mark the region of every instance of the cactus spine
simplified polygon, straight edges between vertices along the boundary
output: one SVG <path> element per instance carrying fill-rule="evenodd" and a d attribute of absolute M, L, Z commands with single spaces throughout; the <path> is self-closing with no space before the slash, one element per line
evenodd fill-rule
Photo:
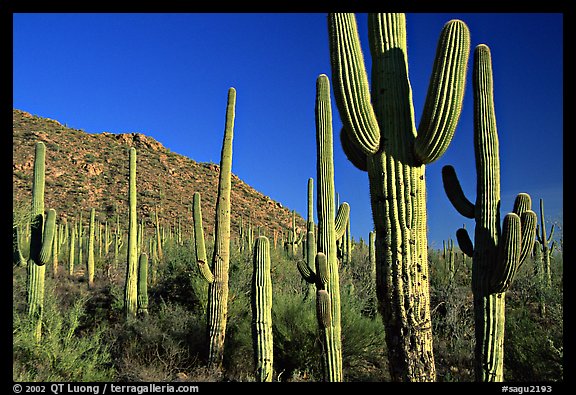
<path fill-rule="evenodd" d="M 266 236 L 259 236 L 256 240 L 254 247 L 253 258 L 252 295 L 251 296 L 252 318 L 252 331 L 256 373 L 256 379 L 260 382 L 268 382 L 272 381 L 273 371 L 273 344 L 272 321 L 272 290 L 271 271 L 270 248 L 269 241 Z"/>
<path fill-rule="evenodd" d="M 235 88 L 229 88 L 228 94 L 224 135 L 221 154 L 220 169 L 217 200 L 216 205 L 215 236 L 215 242 L 212 263 L 212 272 L 214 276 L 214 280 L 209 286 L 208 311 L 208 323 L 207 327 L 209 342 L 209 351 L 208 360 L 210 365 L 219 369 L 223 359 L 224 343 L 227 319 L 228 288 L 230 240 L 230 199 L 233 133 L 235 112 L 236 92 Z"/>
<path fill-rule="evenodd" d="M 147 289 L 148 277 L 148 255 L 144 252 L 142 252 L 139 257 L 138 272 L 137 296 L 138 314 L 143 315 L 148 315 L 148 293 Z"/>
<path fill-rule="evenodd" d="M 420 124 L 416 130 L 411 89 L 408 77 L 405 14 L 369 14 L 368 24 L 372 62 L 372 87 L 370 92 L 354 15 L 335 13 L 328 16 L 332 73 L 336 101 L 343 125 L 340 138 L 347 157 L 358 169 L 368 171 L 372 209 L 376 231 L 377 281 L 377 293 L 385 327 L 392 380 L 397 381 L 434 381 L 436 377 L 433 353 L 430 313 L 428 266 L 427 262 L 425 165 L 439 158 L 445 151 L 451 141 L 461 111 L 469 52 L 469 34 L 467 26 L 462 21 L 452 20 L 444 26 L 439 40 L 430 83 Z"/>
<path fill-rule="evenodd" d="M 137 311 L 137 290 L 138 270 L 137 239 L 137 229 L 138 225 L 136 208 L 137 204 L 136 175 L 137 156 L 135 147 L 129 148 L 129 216 L 127 266 L 125 285 L 124 303 L 126 318 L 136 317 Z"/>
<path fill-rule="evenodd" d="M 536 215 L 531 209 L 530 196 L 524 193 L 518 195 L 515 202 L 513 212 L 506 215 L 501 230 L 500 223 L 500 173 L 499 146 L 494 107 L 491 57 L 489 48 L 485 45 L 478 45 L 474 52 L 473 86 L 474 96 L 474 141 L 477 177 L 477 189 L 476 204 L 472 204 L 464 195 L 452 166 L 445 166 L 442 170 L 444 186 L 447 195 L 457 211 L 466 217 L 476 219 L 474 246 L 467 232 L 463 227 L 457 231 L 457 239 L 462 251 L 473 257 L 472 276 L 472 288 L 474 299 L 476 345 L 475 350 L 475 373 L 477 381 L 503 381 L 504 324 L 505 318 L 505 294 L 516 272 L 532 248 L 535 237 Z"/>
<path fill-rule="evenodd" d="M 91 208 L 90 215 L 89 229 L 88 248 L 87 268 L 88 282 L 88 287 L 93 289 L 94 283 L 94 273 L 95 267 L 94 245 L 95 227 L 95 208 Z"/>
<path fill-rule="evenodd" d="M 30 251 L 29 258 L 27 265 L 27 295 L 28 315 L 35 325 L 35 338 L 38 343 L 41 340 L 44 297 L 45 271 L 46 265 L 49 261 L 52 251 L 56 213 L 53 209 L 49 210 L 46 217 L 44 211 L 45 172 L 45 154 L 46 150 L 44 142 L 37 142 L 35 146 L 35 154 L 32 191 Z"/>

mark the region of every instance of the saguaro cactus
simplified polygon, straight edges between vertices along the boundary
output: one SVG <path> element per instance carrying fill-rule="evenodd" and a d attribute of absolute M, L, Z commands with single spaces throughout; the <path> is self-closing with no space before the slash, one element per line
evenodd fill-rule
<path fill-rule="evenodd" d="M 73 275 L 74 273 L 75 255 L 76 233 L 77 233 L 76 227 L 73 223 L 71 227 L 71 232 L 68 259 L 68 271 L 69 275 Z"/>
<path fill-rule="evenodd" d="M 212 263 L 212 272 L 215 280 L 209 284 L 208 310 L 207 314 L 208 322 L 207 328 L 209 341 L 209 366 L 220 368 L 223 360 L 224 344 L 227 316 L 230 239 L 230 199 L 233 133 L 235 112 L 236 92 L 235 88 L 230 88 L 228 93 L 225 128 L 221 154 L 220 169 L 217 200 L 216 205 L 215 236 L 215 242 Z"/>
<path fill-rule="evenodd" d="M 474 246 L 467 232 L 463 227 L 457 231 L 457 240 L 462 251 L 473 258 L 472 271 L 472 288 L 474 299 L 476 347 L 475 345 L 475 372 L 477 381 L 503 381 L 504 324 L 505 316 L 505 293 L 513 279 L 516 272 L 533 247 L 535 237 L 536 215 L 531 209 L 531 200 L 529 195 L 524 193 L 519 194 L 515 201 L 513 212 L 506 215 L 501 230 L 500 221 L 500 173 L 499 146 L 494 107 L 491 54 L 488 46 L 482 44 L 476 47 L 474 54 L 473 85 L 474 97 L 474 142 L 477 177 L 477 189 L 476 204 L 471 203 L 465 196 L 452 166 L 445 166 L 442 170 L 445 191 L 456 210 L 465 217 L 476 219 Z"/>
<path fill-rule="evenodd" d="M 136 172 L 137 157 L 135 147 L 129 148 L 129 220 L 127 252 L 127 267 L 125 285 L 124 303 L 126 318 L 136 317 L 138 305 L 137 298 L 138 265 L 137 244 L 137 213 L 136 209 L 137 205 Z"/>
<path fill-rule="evenodd" d="M 42 329 L 43 308 L 44 302 L 45 266 L 50 260 L 52 252 L 56 213 L 53 209 L 49 210 L 45 218 L 44 207 L 45 181 L 45 154 L 46 150 L 44 142 L 37 142 L 35 146 L 35 153 L 32 190 L 30 251 L 27 266 L 27 295 L 28 315 L 35 324 L 35 337 L 37 342 L 41 341 Z"/>
<path fill-rule="evenodd" d="M 371 202 L 376 234 L 377 278 L 377 294 L 385 328 L 392 379 L 396 381 L 434 381 L 436 377 L 432 344 L 432 329 L 430 317 L 426 227 L 425 165 L 437 159 L 444 153 L 452 139 L 462 106 L 469 49 L 469 34 L 467 26 L 461 21 L 452 20 L 444 26 L 439 40 L 430 83 L 420 123 L 416 130 L 411 88 L 408 75 L 405 14 L 369 14 L 368 24 L 372 65 L 372 86 L 370 92 L 354 14 L 333 13 L 328 16 L 332 73 L 336 102 L 343 125 L 340 137 L 344 151 L 351 162 L 359 169 L 368 172 Z"/>
<path fill-rule="evenodd" d="M 193 212 L 194 234 L 196 261 L 201 274 L 208 284 L 214 282 L 214 277 L 208 265 L 206 253 L 204 234 L 202 222 L 201 201 L 201 196 L 199 192 L 195 192 L 193 196 Z"/>
<path fill-rule="evenodd" d="M 142 252 L 139 257 L 138 274 L 138 279 L 137 290 L 138 294 L 137 299 L 138 310 L 138 314 L 143 315 L 148 315 L 148 292 L 147 288 L 148 282 L 148 255 L 144 252 Z"/>
<path fill-rule="evenodd" d="M 253 268 L 251 301 L 252 313 L 252 329 L 254 353 L 256 372 L 256 379 L 260 382 L 268 382 L 272 381 L 273 371 L 273 344 L 272 321 L 272 288 L 271 271 L 270 248 L 269 241 L 266 236 L 259 236 L 256 240 L 253 253 Z"/>
<path fill-rule="evenodd" d="M 551 287 L 551 274 L 550 259 L 551 251 L 553 251 L 554 243 L 552 240 L 554 232 L 555 225 L 553 224 L 550 230 L 550 234 L 547 238 L 546 234 L 546 230 L 544 208 L 544 203 L 543 199 L 540 199 L 540 226 L 537 226 L 536 231 L 536 236 L 538 244 L 539 244 L 537 248 L 540 248 L 541 255 L 541 259 L 536 262 L 541 262 L 540 275 L 544 276 L 547 286 Z"/>
<path fill-rule="evenodd" d="M 90 215 L 88 243 L 87 271 L 88 281 L 88 287 L 93 289 L 94 283 L 95 259 L 94 251 L 95 227 L 95 208 L 91 208 Z"/>
<path fill-rule="evenodd" d="M 324 346 L 323 360 L 325 381 L 342 381 L 342 345 L 340 319 L 340 278 L 338 272 L 338 263 L 336 243 L 336 221 L 334 195 L 334 164 L 332 126 L 332 112 L 330 102 L 330 82 L 327 76 L 323 74 L 316 79 L 316 105 L 315 109 L 316 121 L 316 166 L 318 185 L 317 199 L 318 219 L 318 229 L 317 252 L 323 254 L 326 259 L 325 281 L 317 282 L 318 291 L 324 291 L 329 295 L 317 294 L 317 298 L 328 298 L 322 306 L 329 307 L 330 320 L 319 320 L 325 324 L 321 326 L 321 339 Z M 321 277 L 324 271 L 316 269 L 316 273 Z M 346 224 L 345 220 L 340 222 Z"/>
<path fill-rule="evenodd" d="M 13 236 L 12 240 L 13 244 L 13 263 L 15 266 L 26 267 L 26 260 L 23 255 L 20 247 L 21 243 L 20 236 L 20 232 L 18 228 L 18 225 L 15 220 L 15 213 L 13 210 Z"/>

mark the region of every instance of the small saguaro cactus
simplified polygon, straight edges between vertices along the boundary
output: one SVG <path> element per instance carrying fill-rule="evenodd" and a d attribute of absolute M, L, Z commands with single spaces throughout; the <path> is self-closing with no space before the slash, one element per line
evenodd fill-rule
<path fill-rule="evenodd" d="M 340 136 L 343 150 L 350 161 L 359 169 L 368 173 L 372 210 L 376 233 L 377 283 L 377 294 L 385 328 L 390 371 L 393 381 L 434 381 L 436 377 L 432 343 L 432 325 L 430 315 L 429 276 L 427 253 L 427 243 L 425 166 L 442 156 L 450 143 L 460 116 L 463 99 L 470 42 L 468 27 L 460 20 L 449 21 L 442 30 L 436 52 L 430 83 L 419 126 L 416 128 L 410 81 L 408 77 L 406 22 L 404 14 L 368 14 L 368 24 L 372 69 L 371 89 L 370 90 L 354 14 L 330 13 L 328 17 L 332 77 L 336 102 L 343 126 Z"/>
<path fill-rule="evenodd" d="M 136 171 L 137 159 L 136 149 L 132 146 L 129 150 L 129 194 L 128 198 L 129 206 L 129 215 L 127 264 L 124 299 L 124 305 L 126 317 L 128 319 L 136 316 L 138 307 L 137 294 L 138 269 L 137 240 L 137 229 L 138 225 L 137 218 L 137 175 Z"/>
<path fill-rule="evenodd" d="M 541 259 L 536 262 L 541 264 L 539 274 L 545 278 L 546 284 L 549 288 L 551 285 L 551 275 L 550 256 L 555 244 L 552 240 L 554 232 L 555 225 L 553 224 L 550 230 L 550 234 L 547 238 L 546 233 L 546 228 L 544 210 L 544 203 L 543 199 L 540 199 L 540 225 L 536 227 L 536 232 L 537 248 L 540 248 L 541 255 Z"/>
<path fill-rule="evenodd" d="M 256 377 L 257 381 L 262 382 L 268 382 L 272 381 L 273 375 L 273 342 L 272 319 L 272 289 L 271 270 L 270 247 L 268 238 L 265 236 L 260 236 L 255 240 L 253 255 L 253 269 L 251 298 L 252 316 L 252 331 Z"/>
<path fill-rule="evenodd" d="M 71 230 L 68 259 L 68 271 L 69 275 L 74 275 L 75 256 L 76 233 L 77 234 L 76 226 L 72 223 Z"/>
<path fill-rule="evenodd" d="M 228 93 L 225 126 L 221 155 L 219 180 L 216 207 L 215 230 L 215 240 L 212 261 L 212 272 L 215 278 L 209 285 L 209 290 L 207 314 L 207 329 L 209 341 L 209 350 L 208 361 L 210 366 L 218 369 L 222 366 L 227 318 L 229 265 L 230 255 L 230 197 L 231 185 L 232 147 L 234 127 L 236 92 L 235 88 L 229 88 Z"/>
<path fill-rule="evenodd" d="M 13 210 L 13 240 L 12 238 L 13 246 L 13 263 L 15 266 L 26 267 L 26 260 L 22 253 L 21 247 L 20 232 L 18 228 L 18 225 L 15 220 L 15 213 Z"/>
<path fill-rule="evenodd" d="M 139 256 L 138 271 L 138 279 L 137 290 L 138 294 L 137 299 L 138 310 L 138 314 L 143 315 L 148 315 L 148 292 L 147 288 L 148 282 L 148 257 L 147 253 L 143 252 Z"/>
<path fill-rule="evenodd" d="M 52 252 L 55 229 L 56 212 L 51 208 L 45 216 L 44 202 L 45 188 L 45 156 L 46 150 L 44 142 L 37 142 L 35 146 L 35 153 L 33 177 L 30 233 L 31 231 L 30 242 L 29 257 L 27 265 L 27 297 L 28 315 L 35 325 L 35 338 L 38 343 L 41 339 L 42 333 L 42 325 L 44 301 L 44 295 L 45 273 L 46 265 L 50 260 Z"/>
<path fill-rule="evenodd" d="M 474 100 L 474 143 L 477 177 L 477 192 L 475 205 L 466 198 L 452 166 L 445 166 L 442 170 L 444 188 L 449 199 L 455 208 L 461 215 L 475 220 L 474 246 L 465 228 L 460 228 L 456 234 L 458 243 L 462 251 L 473 258 L 472 269 L 472 290 L 474 299 L 475 329 L 476 344 L 475 349 L 475 373 L 477 381 L 503 381 L 505 301 L 505 295 L 518 269 L 532 250 L 535 237 L 536 215 L 531 209 L 531 200 L 529 194 L 521 193 L 515 199 L 513 211 L 505 216 L 502 227 L 500 223 L 500 169 L 499 146 L 494 106 L 491 53 L 488 46 L 482 44 L 477 46 L 474 52 L 473 84 Z"/>
<path fill-rule="evenodd" d="M 93 289 L 94 283 L 95 261 L 94 243 L 95 229 L 95 208 L 91 208 L 90 215 L 88 243 L 87 271 L 88 281 L 88 287 Z"/>

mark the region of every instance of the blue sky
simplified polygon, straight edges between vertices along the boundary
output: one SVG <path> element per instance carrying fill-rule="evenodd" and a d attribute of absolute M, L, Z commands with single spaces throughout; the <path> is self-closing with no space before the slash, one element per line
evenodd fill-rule
<path fill-rule="evenodd" d="M 236 87 L 237 97 L 232 171 L 254 188 L 305 216 L 307 179 L 316 175 L 314 108 L 316 78 L 322 73 L 330 75 L 326 13 L 228 14 L 89 14 L 28 13 L 13 15 L 13 107 L 90 132 L 140 132 L 153 137 L 172 151 L 200 162 L 219 162 L 228 87 Z M 517 192 L 530 192 L 536 212 L 539 198 L 544 199 L 547 219 L 562 222 L 563 184 L 563 14 L 502 14 L 464 13 L 456 14 L 408 13 L 407 24 L 409 70 L 417 125 L 421 114 L 440 29 L 449 19 L 462 19 L 470 28 L 472 49 L 482 42 L 492 49 L 496 114 L 500 141 L 502 197 L 502 216 L 511 209 Z M 441 167 L 452 163 L 470 200 L 475 201 L 476 181 L 472 136 L 473 128 L 471 79 L 472 61 L 471 53 L 463 112 L 455 136 L 445 155 L 426 167 L 429 241 L 436 248 L 464 224 L 473 230 L 474 222 L 460 216 L 451 206 L 442 188 Z M 373 226 L 366 175 L 348 162 L 339 144 L 340 119 L 332 95 L 336 189 L 342 201 L 350 202 L 353 236 L 366 238 Z M 356 14 L 367 67 L 370 67 L 366 14 Z"/>

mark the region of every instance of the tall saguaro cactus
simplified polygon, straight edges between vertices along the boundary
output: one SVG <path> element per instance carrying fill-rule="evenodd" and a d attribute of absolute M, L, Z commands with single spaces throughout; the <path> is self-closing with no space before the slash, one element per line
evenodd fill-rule
<path fill-rule="evenodd" d="M 50 260 L 52 252 L 56 213 L 53 209 L 49 210 L 46 216 L 44 212 L 45 176 L 45 154 L 46 150 L 44 142 L 37 142 L 35 146 L 35 154 L 33 176 L 32 195 L 31 216 L 32 220 L 30 225 L 31 229 L 30 248 L 29 259 L 27 265 L 27 297 L 28 315 L 35 325 L 35 338 L 37 342 L 41 341 L 44 298 L 45 273 L 46 265 Z"/>
<path fill-rule="evenodd" d="M 230 247 L 230 201 L 233 133 L 234 127 L 236 92 L 235 88 L 229 88 L 228 94 L 224 135 L 221 154 L 215 225 L 215 243 L 212 261 L 212 271 L 214 278 L 209 287 L 208 310 L 207 314 L 208 322 L 207 327 L 209 342 L 209 350 L 208 361 L 210 366 L 220 368 L 223 361 L 224 343 L 227 319 L 228 288 Z"/>
<path fill-rule="evenodd" d="M 475 218 L 474 246 L 467 232 L 463 227 L 457 231 L 457 240 L 462 251 L 473 258 L 472 271 L 472 288 L 474 299 L 475 325 L 475 373 L 477 381 L 503 381 L 505 294 L 520 266 L 531 251 L 535 238 L 536 215 L 531 209 L 531 200 L 528 194 L 520 193 L 515 200 L 513 212 L 506 215 L 501 229 L 500 220 L 500 172 L 499 145 L 494 107 L 491 54 L 488 46 L 482 44 L 476 47 L 474 54 L 473 85 L 474 97 L 474 142 L 477 178 L 477 189 L 476 204 L 471 203 L 465 196 L 452 166 L 445 166 L 442 170 L 444 188 L 449 199 L 458 212 L 468 218 Z"/>
<path fill-rule="evenodd" d="M 321 332 L 324 349 L 323 358 L 325 381 L 342 381 L 341 315 L 340 306 L 340 296 L 336 236 L 335 202 L 332 121 L 329 78 L 325 75 L 321 75 L 317 78 L 316 87 L 316 105 L 315 109 L 316 129 L 317 164 L 317 205 L 318 227 L 317 252 L 324 255 L 326 263 L 326 270 L 318 269 L 318 255 L 316 259 L 317 264 L 316 271 L 318 277 L 325 277 L 323 281 L 317 281 L 317 302 L 324 301 L 320 304 L 326 308 L 318 310 L 318 315 L 328 311 L 329 320 L 319 316 L 319 323 L 322 323 Z"/>
<path fill-rule="evenodd" d="M 127 253 L 127 265 L 125 285 L 124 303 L 126 318 L 136 317 L 138 305 L 137 297 L 138 267 L 138 260 L 137 229 L 138 225 L 137 220 L 137 192 L 136 173 L 137 155 L 135 147 L 129 148 L 129 219 Z"/>
<path fill-rule="evenodd" d="M 268 382 L 272 381 L 273 371 L 273 343 L 272 320 L 272 288 L 271 271 L 270 248 L 269 241 L 266 236 L 259 236 L 254 244 L 253 257 L 253 268 L 251 301 L 252 313 L 252 330 L 254 353 L 256 372 L 256 379 L 260 382 Z"/>
<path fill-rule="evenodd" d="M 434 381 L 436 377 L 433 353 L 429 300 L 429 275 L 427 259 L 425 165 L 437 159 L 444 153 L 452 139 L 461 111 L 470 43 L 468 28 L 462 21 L 452 20 L 445 25 L 440 36 L 427 95 L 420 123 L 416 130 L 411 88 L 408 75 L 405 14 L 369 14 L 368 24 L 370 48 L 372 59 L 372 85 L 370 91 L 354 14 L 331 13 L 328 17 L 332 74 L 336 102 L 343 125 L 340 137 L 344 151 L 351 162 L 359 169 L 368 172 L 371 202 L 376 234 L 377 278 L 377 294 L 385 328 L 391 374 L 394 381 Z"/>

